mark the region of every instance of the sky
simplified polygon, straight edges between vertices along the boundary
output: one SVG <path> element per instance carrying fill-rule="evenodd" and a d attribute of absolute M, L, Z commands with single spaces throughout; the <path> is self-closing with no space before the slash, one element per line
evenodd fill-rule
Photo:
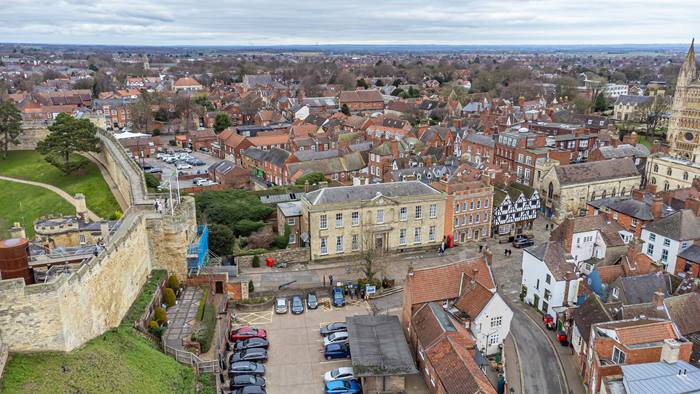
<path fill-rule="evenodd" d="M 692 37 L 700 33 L 700 6 L 697 0 L 450 0 L 296 0 L 0 0 L 0 42 L 63 44 L 180 45 L 305 45 L 328 44 L 445 44 L 449 45 L 602 44 L 672 44 L 689 43 Z"/>

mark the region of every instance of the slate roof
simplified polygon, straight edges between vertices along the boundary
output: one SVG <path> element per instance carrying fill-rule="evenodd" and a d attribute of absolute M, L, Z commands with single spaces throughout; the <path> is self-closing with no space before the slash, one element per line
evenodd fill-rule
<path fill-rule="evenodd" d="M 416 368 L 398 317 L 393 315 L 357 316 L 346 317 L 348 328 L 350 346 L 352 350 L 352 363 L 354 375 L 359 377 L 382 376 L 392 376 L 414 374 L 418 372 Z"/>
<path fill-rule="evenodd" d="M 458 168 L 454 166 L 438 165 L 433 165 L 428 167 L 413 167 L 392 171 L 392 178 L 394 182 L 403 181 L 403 177 L 417 177 L 420 173 L 420 180 L 423 182 L 428 182 L 439 179 L 444 175 L 452 175 Z"/>
<path fill-rule="evenodd" d="M 314 150 L 300 150 L 295 152 L 294 151 L 294 156 L 300 161 L 306 161 L 324 159 L 335 157 L 339 156 L 339 150 L 312 151 Z"/>
<path fill-rule="evenodd" d="M 669 274 L 665 273 L 652 273 L 650 274 L 622 277 L 618 278 L 610 287 L 616 287 L 621 286 L 625 304 L 638 304 L 651 302 L 653 295 L 657 289 L 662 289 L 666 298 L 671 294 L 672 286 L 670 279 Z"/>
<path fill-rule="evenodd" d="M 572 273 L 572 278 L 575 271 L 575 265 L 567 260 L 573 260 L 570 254 L 565 251 L 561 242 L 553 241 L 549 241 L 526 248 L 525 250 L 539 260 L 544 262 L 547 266 L 549 270 L 557 281 L 561 281 L 565 279 L 565 273 L 568 271 Z"/>
<path fill-rule="evenodd" d="M 695 240 L 700 238 L 700 220 L 691 209 L 682 209 L 670 215 L 652 222 L 646 226 L 647 230 L 656 234 L 678 241 Z"/>
<path fill-rule="evenodd" d="M 294 201 L 290 202 L 284 202 L 277 204 L 278 209 L 282 212 L 285 217 L 301 216 L 302 212 L 301 211 L 301 201 Z"/>
<path fill-rule="evenodd" d="M 635 146 L 628 144 L 621 144 L 616 147 L 610 146 L 604 146 L 599 148 L 601 155 L 606 159 L 612 159 L 630 157 L 647 157 L 650 153 L 648 148 L 642 144 L 638 144 Z"/>
<path fill-rule="evenodd" d="M 664 303 L 671 319 L 676 325 L 683 336 L 694 333 L 700 332 L 700 294 L 694 292 L 671 297 L 665 299 Z"/>
<path fill-rule="evenodd" d="M 591 294 L 582 305 L 575 309 L 573 313 L 573 319 L 584 341 L 587 343 L 590 337 L 590 331 L 593 324 L 610 321 L 612 318 L 596 294 Z"/>
<path fill-rule="evenodd" d="M 419 181 L 409 181 L 407 182 L 360 185 L 324 188 L 307 194 L 306 197 L 313 205 L 330 204 L 348 201 L 368 201 L 376 197 L 380 194 L 388 198 L 397 197 L 431 195 L 440 195 L 440 192 L 425 184 Z M 292 163 L 291 165 L 299 163 Z"/>
<path fill-rule="evenodd" d="M 268 162 L 274 165 L 281 167 L 288 159 L 291 153 L 283 149 L 276 148 L 272 148 L 269 150 L 264 150 L 256 148 L 248 148 L 242 151 L 242 155 L 248 156 L 256 160 L 263 162 Z"/>
<path fill-rule="evenodd" d="M 645 197 L 644 201 L 637 200 L 630 196 L 614 196 L 616 197 L 611 197 L 589 201 L 588 204 L 598 209 L 606 207 L 612 210 L 632 217 L 640 220 L 647 221 L 655 220 L 652 214 L 652 203 Z M 667 216 L 673 212 L 672 208 L 664 204 L 661 211 L 661 217 Z"/>
<path fill-rule="evenodd" d="M 631 105 L 644 104 L 652 101 L 653 98 L 649 96 L 641 96 L 625 95 L 621 95 L 616 99 L 615 105 L 625 105 L 629 104 Z"/>
<path fill-rule="evenodd" d="M 700 245 L 697 245 L 693 244 L 685 250 L 678 254 L 678 257 L 680 257 L 691 262 L 698 263 L 700 263 Z"/>
<path fill-rule="evenodd" d="M 631 157 L 630 158 L 616 159 L 608 161 L 599 161 L 582 163 L 565 165 L 555 167 L 556 174 L 561 186 L 578 184 L 603 180 L 634 177 L 639 177 L 640 175 Z"/>
<path fill-rule="evenodd" d="M 495 143 L 494 139 L 490 136 L 482 134 L 469 134 L 464 138 L 468 141 L 478 144 L 490 147 L 495 147 Z"/>
<path fill-rule="evenodd" d="M 633 394 L 652 394 L 661 393 L 670 394 L 693 393 L 700 392 L 700 369 L 684 361 L 678 361 L 673 363 L 669 363 L 662 361 L 657 362 L 626 365 L 621 365 L 623 377 L 623 382 L 626 393 Z M 684 375 L 679 375 L 679 371 L 684 371 Z"/>

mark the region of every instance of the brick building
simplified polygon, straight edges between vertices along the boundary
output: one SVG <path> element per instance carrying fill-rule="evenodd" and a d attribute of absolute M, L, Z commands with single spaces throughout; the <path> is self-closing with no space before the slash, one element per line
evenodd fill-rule
<path fill-rule="evenodd" d="M 345 104 L 352 111 L 380 111 L 384 109 L 384 101 L 381 93 L 377 90 L 358 90 L 354 91 L 341 91 L 339 98 L 339 107 L 342 108 Z"/>

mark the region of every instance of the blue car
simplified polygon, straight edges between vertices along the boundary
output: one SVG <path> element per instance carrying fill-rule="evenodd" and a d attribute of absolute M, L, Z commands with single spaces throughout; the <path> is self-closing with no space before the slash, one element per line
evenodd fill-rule
<path fill-rule="evenodd" d="M 334 287 L 332 293 L 332 298 L 333 306 L 338 307 L 342 307 L 345 305 L 345 301 L 342 289 L 338 287 Z"/>
<path fill-rule="evenodd" d="M 350 358 L 351 356 L 349 343 L 345 342 L 346 343 L 331 343 L 325 346 L 324 351 L 324 355 L 327 361 L 328 360 L 342 358 Z"/>
<path fill-rule="evenodd" d="M 354 379 L 350 380 L 335 380 L 327 382 L 325 388 L 325 394 L 356 394 L 361 392 L 361 387 L 358 381 Z"/>

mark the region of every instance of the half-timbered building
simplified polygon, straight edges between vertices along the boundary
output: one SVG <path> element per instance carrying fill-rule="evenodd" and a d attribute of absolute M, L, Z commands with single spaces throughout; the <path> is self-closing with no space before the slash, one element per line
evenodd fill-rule
<path fill-rule="evenodd" d="M 537 216 L 538 211 L 540 207 L 540 200 L 539 193 L 535 190 L 525 185 L 515 183 L 505 188 L 497 188 L 494 190 L 492 235 L 495 237 L 507 237 L 516 235 L 529 233 L 532 229 L 532 225 Z"/>

